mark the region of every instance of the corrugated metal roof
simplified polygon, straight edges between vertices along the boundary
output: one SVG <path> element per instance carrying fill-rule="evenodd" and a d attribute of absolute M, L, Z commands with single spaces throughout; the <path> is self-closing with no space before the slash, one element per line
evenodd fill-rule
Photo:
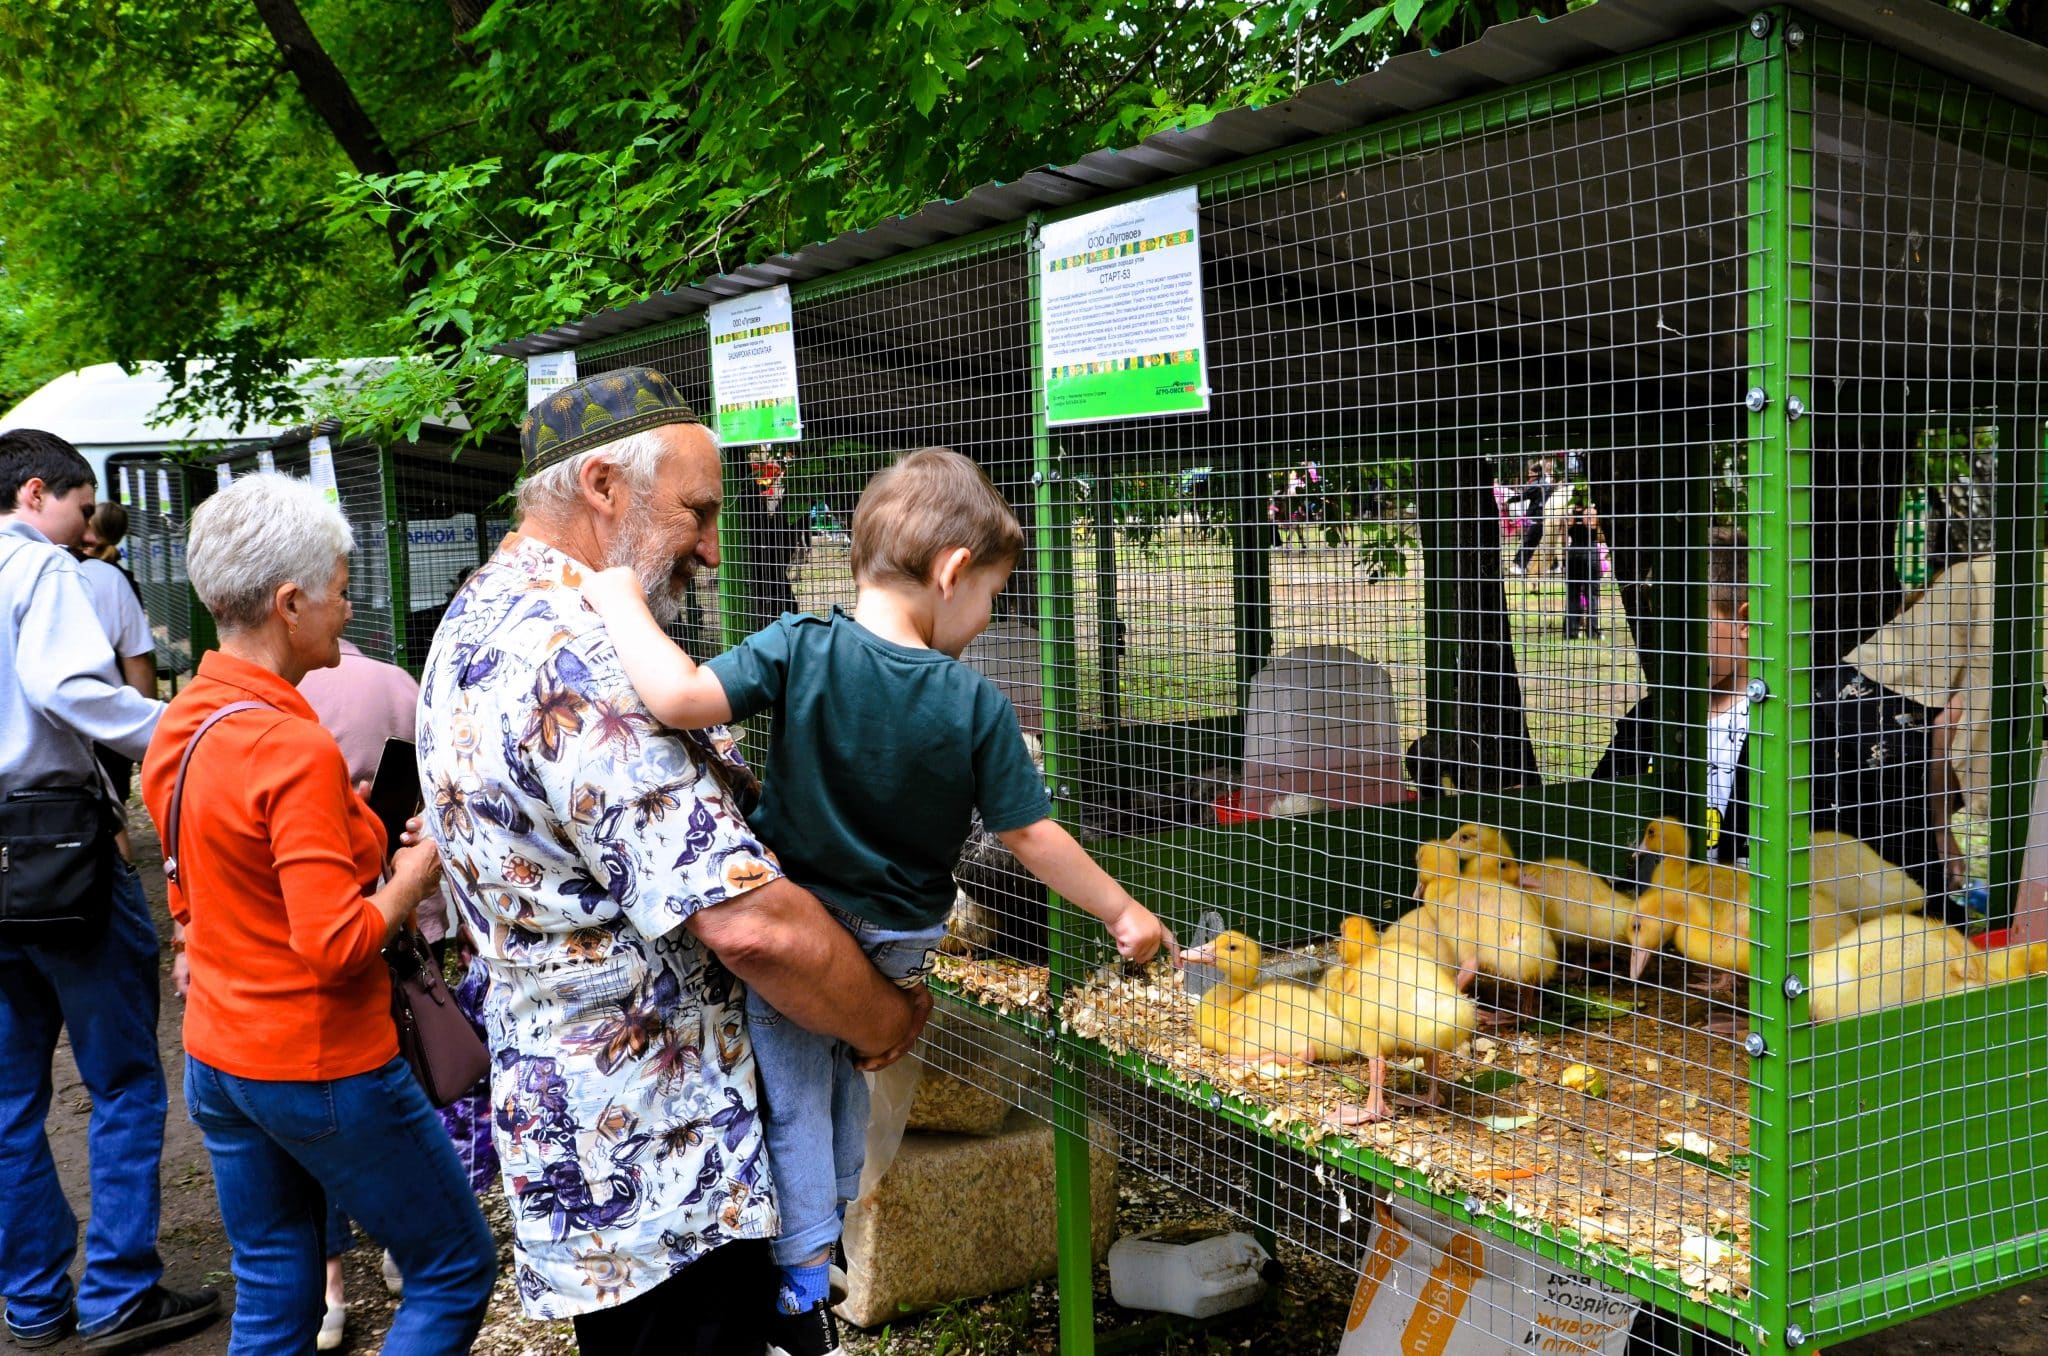
<path fill-rule="evenodd" d="M 779 284 L 806 281 L 1069 205 L 1552 75 L 1731 23 L 1760 8 L 1744 0 L 1603 0 L 1556 20 L 1528 19 L 1489 28 L 1478 41 L 1443 53 L 1409 52 L 1356 79 L 1318 84 L 1277 105 L 1230 110 L 1197 128 L 1161 132 L 1132 147 L 1099 149 L 1068 165 L 1036 168 L 1013 182 L 984 184 L 958 200 L 934 201 L 909 214 L 503 345 L 495 351 L 512 357 L 568 349 L 701 312 L 717 300 Z M 1925 0 L 1805 0 L 1799 11 L 2048 115 L 2048 82 L 2039 78 L 2044 49 Z"/>

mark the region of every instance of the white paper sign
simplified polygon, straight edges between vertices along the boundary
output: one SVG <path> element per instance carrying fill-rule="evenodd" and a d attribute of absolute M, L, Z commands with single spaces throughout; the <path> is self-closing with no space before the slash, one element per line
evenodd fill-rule
<path fill-rule="evenodd" d="M 407 523 L 409 595 L 414 610 L 437 606 L 447 599 L 456 577 L 479 562 L 477 521 L 473 514 L 461 514 L 446 518 L 411 520 Z"/>
<path fill-rule="evenodd" d="M 117 469 L 118 491 L 118 502 L 125 507 L 131 504 L 131 492 L 129 470 L 125 465 Z"/>
<path fill-rule="evenodd" d="M 276 473 L 275 457 L 272 451 L 266 449 L 258 452 L 257 456 L 259 473 L 266 474 Z"/>
<path fill-rule="evenodd" d="M 173 511 L 173 504 L 170 479 L 166 468 L 158 468 L 156 479 L 158 511 L 168 515 Z"/>
<path fill-rule="evenodd" d="M 529 355 L 526 360 L 527 370 L 527 408 L 531 409 L 549 395 L 577 381 L 577 364 L 575 350 Z"/>
<path fill-rule="evenodd" d="M 1400 1200 L 1376 1207 L 1374 1241 L 1348 1314 L 1337 1356 L 1386 1356 L 1387 1352 L 1432 1356 L 1494 1356 L 1500 1352 L 1571 1354 L 1575 1356 L 1623 1356 L 1640 1303 L 1620 1290 L 1561 1269 L 1532 1254 Z"/>
<path fill-rule="evenodd" d="M 323 435 L 309 439 L 308 448 L 310 465 L 309 478 L 312 484 L 319 489 L 330 504 L 339 505 L 338 484 L 336 476 L 330 439 Z"/>
<path fill-rule="evenodd" d="M 787 286 L 778 287 L 710 305 L 708 317 L 712 383 L 715 402 L 715 425 L 722 443 L 732 446 L 801 440 L 801 422 L 791 300 Z"/>
<path fill-rule="evenodd" d="M 1047 422 L 1054 425 L 1207 411 L 1209 386 L 1202 304 L 1197 188 L 1189 187 L 1041 227 L 1039 296 Z"/>
<path fill-rule="evenodd" d="M 232 484 L 233 476 L 230 465 L 226 462 L 222 462 L 217 465 L 217 489 L 226 490 Z"/>

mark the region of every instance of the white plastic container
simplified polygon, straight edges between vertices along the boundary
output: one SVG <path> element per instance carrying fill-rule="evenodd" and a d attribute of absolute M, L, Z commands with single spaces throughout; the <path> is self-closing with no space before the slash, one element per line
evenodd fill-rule
<path fill-rule="evenodd" d="M 1164 1226 L 1119 1239 L 1108 1252 L 1112 1298 L 1121 1306 L 1201 1319 L 1248 1305 L 1260 1298 L 1268 1287 L 1263 1274 L 1271 1259 L 1263 1247 L 1249 1235 L 1210 1225 L 1177 1224 Z"/>

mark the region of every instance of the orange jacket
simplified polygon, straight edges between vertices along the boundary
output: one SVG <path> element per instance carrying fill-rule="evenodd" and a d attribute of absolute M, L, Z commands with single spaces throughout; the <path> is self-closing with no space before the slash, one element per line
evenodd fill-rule
<path fill-rule="evenodd" d="M 204 655 L 194 681 L 168 705 L 142 764 L 142 792 L 161 835 L 180 759 L 194 731 L 211 712 L 234 701 L 258 700 L 278 709 L 229 715 L 208 732 L 191 761 L 181 813 L 178 885 L 170 886 L 170 911 L 185 927 L 191 975 L 183 1042 L 190 1055 L 231 1075 L 273 1081 L 323 1081 L 378 1069 L 397 1053 L 387 970 L 380 957 L 385 925 L 367 896 L 381 873 L 387 840 L 382 826 L 351 786 L 342 753 L 299 692 L 273 672 L 215 650 Z"/>

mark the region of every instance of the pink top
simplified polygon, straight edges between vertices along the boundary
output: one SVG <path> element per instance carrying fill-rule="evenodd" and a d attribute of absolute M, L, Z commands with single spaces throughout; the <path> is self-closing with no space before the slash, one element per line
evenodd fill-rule
<path fill-rule="evenodd" d="M 403 668 L 366 656 L 353 642 L 341 640 L 341 662 L 335 667 L 309 671 L 298 685 L 301 694 L 340 747 L 352 784 L 374 779 L 388 738 L 415 741 L 419 685 Z M 447 905 L 438 891 L 420 903 L 418 915 L 420 930 L 431 941 L 437 941 L 447 933 Z"/>

